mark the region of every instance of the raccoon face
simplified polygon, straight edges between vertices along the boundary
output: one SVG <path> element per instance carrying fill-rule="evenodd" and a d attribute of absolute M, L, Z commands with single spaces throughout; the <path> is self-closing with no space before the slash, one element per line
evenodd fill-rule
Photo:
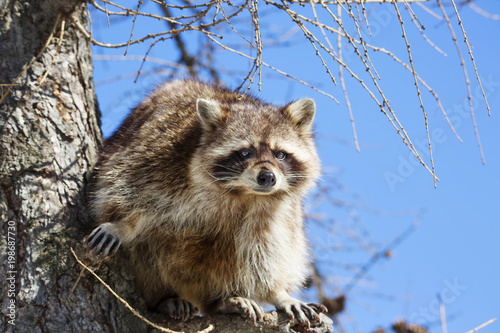
<path fill-rule="evenodd" d="M 204 132 L 196 163 L 204 172 L 205 180 L 200 180 L 223 189 L 228 192 L 240 194 L 269 195 L 282 192 L 299 194 L 310 187 L 319 173 L 319 163 L 312 138 L 312 122 L 315 110 L 314 102 L 310 99 L 300 100 L 281 109 L 269 105 L 257 104 L 231 104 L 230 109 L 214 101 L 197 99 L 197 109 Z"/>
<path fill-rule="evenodd" d="M 287 179 L 287 171 L 291 176 L 292 164 L 292 156 L 281 150 L 272 149 L 267 143 L 261 142 L 257 147 L 253 146 L 245 147 L 232 152 L 229 156 L 220 157 L 213 166 L 212 170 L 212 174 L 223 187 L 249 191 L 258 194 L 269 194 L 281 190 L 288 190 L 289 183 L 293 178 Z"/>

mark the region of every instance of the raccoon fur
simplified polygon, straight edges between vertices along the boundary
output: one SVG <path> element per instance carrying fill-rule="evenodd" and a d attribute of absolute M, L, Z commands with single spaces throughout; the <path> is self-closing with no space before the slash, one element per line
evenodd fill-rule
<path fill-rule="evenodd" d="M 88 249 L 97 259 L 114 255 L 121 244 L 128 247 L 137 287 L 141 291 L 150 307 L 176 318 L 189 319 L 196 313 L 236 312 L 254 321 L 261 320 L 264 313 L 259 303 L 268 303 L 287 313 L 294 322 L 306 325 L 319 319 L 318 314 L 326 310 L 321 304 L 301 302 L 289 296 L 301 287 L 306 278 L 308 265 L 307 246 L 304 234 L 302 202 L 304 195 L 314 184 L 320 172 L 319 161 L 313 140 L 312 125 L 316 106 L 312 99 L 302 99 L 280 108 L 221 86 L 190 80 L 174 80 L 161 86 L 133 111 L 114 134 L 105 143 L 95 171 L 95 187 L 91 200 L 92 210 L 100 225 L 87 238 Z"/>

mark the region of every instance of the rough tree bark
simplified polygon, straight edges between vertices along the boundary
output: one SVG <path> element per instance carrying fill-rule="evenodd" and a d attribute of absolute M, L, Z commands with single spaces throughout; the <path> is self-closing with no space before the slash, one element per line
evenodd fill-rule
<path fill-rule="evenodd" d="M 90 224 L 85 203 L 87 180 L 102 139 L 99 124 L 99 115 L 92 77 L 91 49 L 88 40 L 72 25 L 71 16 L 85 24 L 86 14 L 84 3 L 76 0 L 64 0 L 50 1 L 6 0 L 0 2 L 0 80 L 3 100 L 0 105 L 0 221 L 2 225 L 0 284 L 1 307 L 0 330 L 7 332 L 146 332 L 152 328 L 136 317 L 100 283 L 88 273 L 84 273 L 72 294 L 71 289 L 77 280 L 81 269 L 69 252 L 70 247 L 81 249 L 80 243 Z M 128 271 L 126 253 L 122 253 L 98 269 L 98 273 L 116 291 L 141 312 L 145 313 L 143 304 L 134 291 L 133 278 Z M 168 328 L 192 331 L 203 329 L 213 322 L 217 332 L 261 331 L 262 327 L 252 327 L 237 316 L 216 316 L 208 318 L 198 318 L 188 325 L 175 322 L 164 323 Z M 273 312 L 266 316 L 265 331 L 290 330 L 283 315 Z M 328 323 L 321 331 L 331 331 L 331 321 L 325 318 Z M 149 313 L 151 319 L 161 322 L 165 319 Z"/>

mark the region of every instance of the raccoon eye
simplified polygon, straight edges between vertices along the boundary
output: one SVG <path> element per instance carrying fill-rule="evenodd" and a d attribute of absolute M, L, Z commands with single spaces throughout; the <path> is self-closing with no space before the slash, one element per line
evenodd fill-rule
<path fill-rule="evenodd" d="M 282 151 L 279 151 L 275 153 L 275 158 L 279 160 L 284 160 L 286 157 L 286 153 Z"/>
<path fill-rule="evenodd" d="M 239 151 L 239 155 L 242 159 L 246 159 L 250 157 L 251 157 L 251 153 L 250 149 L 243 149 Z"/>

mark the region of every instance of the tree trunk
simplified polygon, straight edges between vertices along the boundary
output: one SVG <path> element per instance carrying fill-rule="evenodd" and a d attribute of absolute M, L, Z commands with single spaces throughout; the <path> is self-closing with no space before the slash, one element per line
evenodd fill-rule
<path fill-rule="evenodd" d="M 79 226 L 88 224 L 84 206 L 86 185 L 89 171 L 96 159 L 98 146 L 101 141 L 96 100 L 92 77 L 91 51 L 89 42 L 72 26 L 68 15 L 72 14 L 86 23 L 86 9 L 80 1 L 16 1 L 8 0 L 2 3 L 0 35 L 0 80 L 3 96 L 9 93 L 0 106 L 0 212 L 3 231 L 0 241 L 3 268 L 0 273 L 2 303 L 0 323 L 0 330 L 20 332 L 62 332 L 90 330 L 105 331 L 107 326 L 111 326 L 108 305 L 109 295 L 95 302 L 95 286 L 81 283 L 69 299 L 68 294 L 78 275 L 77 268 L 67 250 L 79 240 Z M 10 94 L 7 84 L 13 84 Z"/>
<path fill-rule="evenodd" d="M 73 292 L 72 288 L 78 279 L 81 269 L 68 250 L 73 247 L 82 255 L 81 241 L 91 225 L 86 208 L 86 187 L 91 169 L 96 160 L 98 147 L 101 143 L 98 108 L 92 79 L 91 44 L 73 25 L 71 16 L 85 25 L 87 21 L 84 3 L 75 0 L 39 1 L 6 0 L 1 2 L 0 15 L 0 78 L 2 96 L 0 106 L 0 219 L 2 225 L 0 283 L 1 308 L 0 329 L 6 332 L 146 332 L 150 327 L 130 311 L 89 273 L 85 272 Z M 126 252 L 122 251 L 108 263 L 101 265 L 97 273 L 118 293 L 142 313 L 146 312 L 140 298 L 134 292 L 133 279 L 128 269 Z M 190 324 L 176 322 L 166 323 L 167 327 L 193 331 L 206 328 L 212 322 L 218 332 L 252 331 L 261 329 L 247 324 L 239 316 L 220 316 L 197 318 Z M 272 313 L 268 315 L 264 330 L 289 329 L 283 316 Z M 331 331 L 331 320 L 322 331 Z M 151 318 L 162 322 L 160 317 L 150 314 Z"/>

